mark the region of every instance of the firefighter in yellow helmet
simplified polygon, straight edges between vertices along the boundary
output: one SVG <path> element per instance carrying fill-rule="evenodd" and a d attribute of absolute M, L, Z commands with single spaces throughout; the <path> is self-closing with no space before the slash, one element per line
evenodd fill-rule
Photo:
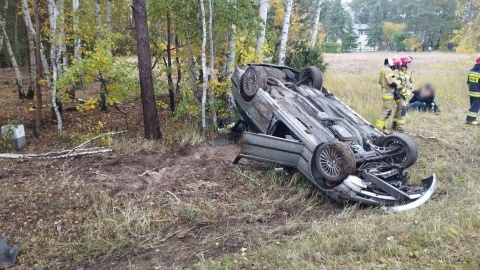
<path fill-rule="evenodd" d="M 395 96 L 396 109 L 393 116 L 393 120 L 392 129 L 396 131 L 402 132 L 404 131 L 403 126 L 405 125 L 405 121 L 407 110 L 407 100 L 412 92 L 412 84 L 411 75 L 408 71 L 408 64 L 412 62 L 413 58 L 408 56 L 398 59 L 394 59 L 394 63 L 398 63 L 397 67 L 398 69 L 397 78 L 400 82 L 400 87 L 397 87 L 397 92 Z"/>
<path fill-rule="evenodd" d="M 381 87 L 382 101 L 383 101 L 382 112 L 379 118 L 376 122 L 375 126 L 385 134 L 387 135 L 391 134 L 391 131 L 387 129 L 388 121 L 392 113 L 394 102 L 395 97 L 397 97 L 398 88 L 401 87 L 401 83 L 397 76 L 395 71 L 400 64 L 400 59 L 387 58 L 384 62 L 385 68 L 380 72 L 379 79 L 379 83 Z"/>

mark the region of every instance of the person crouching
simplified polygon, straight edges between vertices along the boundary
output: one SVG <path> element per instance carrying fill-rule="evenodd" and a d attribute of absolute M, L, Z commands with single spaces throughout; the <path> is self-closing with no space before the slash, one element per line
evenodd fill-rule
<path fill-rule="evenodd" d="M 412 94 L 413 94 L 411 99 L 410 99 L 408 107 L 411 109 L 420 111 L 424 111 L 439 112 L 439 110 L 438 106 L 435 102 L 435 90 L 434 90 L 432 85 L 430 84 L 426 84 L 426 85 L 417 90 L 413 91 Z"/>

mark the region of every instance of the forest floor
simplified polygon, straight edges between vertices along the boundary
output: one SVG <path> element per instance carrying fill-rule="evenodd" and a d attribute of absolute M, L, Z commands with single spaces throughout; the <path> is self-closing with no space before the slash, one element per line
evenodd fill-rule
<path fill-rule="evenodd" d="M 168 110 L 160 109 L 161 125 L 165 140 L 153 142 L 142 139 L 142 124 L 139 104 L 135 100 L 122 104 L 121 109 L 127 114 L 128 132 L 114 136 L 109 140 L 96 140 L 90 146 L 110 146 L 114 153 L 55 160 L 0 160 L 0 236 L 8 236 L 10 244 L 19 244 L 21 249 L 16 268 L 25 269 L 332 269 L 412 268 L 417 269 L 477 269 L 480 265 L 480 179 L 480 129 L 463 124 L 468 105 L 466 93 L 466 73 L 473 62 L 468 56 L 455 54 L 421 53 L 413 54 L 414 86 L 431 81 L 437 89 L 437 101 L 443 111 L 439 114 L 409 112 L 407 131 L 437 139 L 430 139 L 414 136 L 420 150 L 419 162 L 410 170 L 415 182 L 435 172 L 439 181 L 439 187 L 431 201 L 416 210 L 387 216 L 377 209 L 338 205 L 313 188 L 300 174 L 286 175 L 274 173 L 271 165 L 247 161 L 237 165 L 231 164 L 239 150 L 238 145 L 214 146 L 210 135 L 205 136 L 185 121 L 171 119 Z M 65 112 L 64 132 L 58 137 L 49 106 L 44 109 L 43 133 L 38 139 L 32 135 L 33 101 L 19 100 L 13 90 L 13 70 L 0 70 L 0 124 L 4 125 L 22 117 L 26 126 L 28 146 L 21 153 L 37 153 L 70 148 L 98 134 L 127 129 L 125 115 L 112 108 L 108 114 L 98 110 Z M 325 74 L 325 86 L 373 123 L 380 110 L 380 102 L 377 75 L 386 53 L 326 54 L 329 69 Z M 97 86 L 76 93 L 78 97 L 85 98 L 94 95 Z"/>

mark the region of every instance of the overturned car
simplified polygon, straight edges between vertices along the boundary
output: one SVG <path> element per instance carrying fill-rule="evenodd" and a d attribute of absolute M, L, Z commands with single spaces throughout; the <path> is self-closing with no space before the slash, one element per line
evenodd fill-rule
<path fill-rule="evenodd" d="M 395 212 L 414 208 L 424 203 L 431 197 L 436 185 L 435 174 L 422 180 L 422 186 L 409 186 L 409 174 L 404 170 L 417 162 L 418 150 L 414 141 L 403 133 L 386 136 L 322 86 L 323 78 L 319 69 L 315 67 L 307 67 L 300 72 L 288 67 L 264 64 L 251 64 L 245 68 L 237 68 L 232 77 L 232 91 L 237 109 L 242 118 L 233 130 L 244 124 L 250 132 L 242 132 L 242 148 L 234 163 L 243 158 L 266 162 L 297 169 L 317 187 L 339 203 L 358 202 L 366 205 L 383 206 L 386 211 Z"/>

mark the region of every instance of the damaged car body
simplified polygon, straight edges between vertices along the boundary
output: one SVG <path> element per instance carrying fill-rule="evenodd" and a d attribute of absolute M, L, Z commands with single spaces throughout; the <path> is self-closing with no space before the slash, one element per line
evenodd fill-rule
<path fill-rule="evenodd" d="M 241 150 L 234 163 L 243 158 L 266 162 L 297 169 L 318 188 L 340 203 L 357 202 L 367 205 L 383 206 L 386 211 L 395 212 L 414 208 L 426 202 L 431 197 L 436 185 L 435 174 L 422 180 L 420 186 L 409 186 L 409 174 L 405 170 L 416 162 L 418 155 L 418 150 L 414 141 L 404 134 L 385 135 L 322 86 L 323 80 L 320 70 L 315 67 L 308 67 L 299 72 L 289 67 L 264 64 L 251 64 L 247 67 L 237 68 L 232 77 L 232 91 L 237 109 L 243 119 L 238 122 L 243 123 L 251 132 L 242 131 Z"/>

